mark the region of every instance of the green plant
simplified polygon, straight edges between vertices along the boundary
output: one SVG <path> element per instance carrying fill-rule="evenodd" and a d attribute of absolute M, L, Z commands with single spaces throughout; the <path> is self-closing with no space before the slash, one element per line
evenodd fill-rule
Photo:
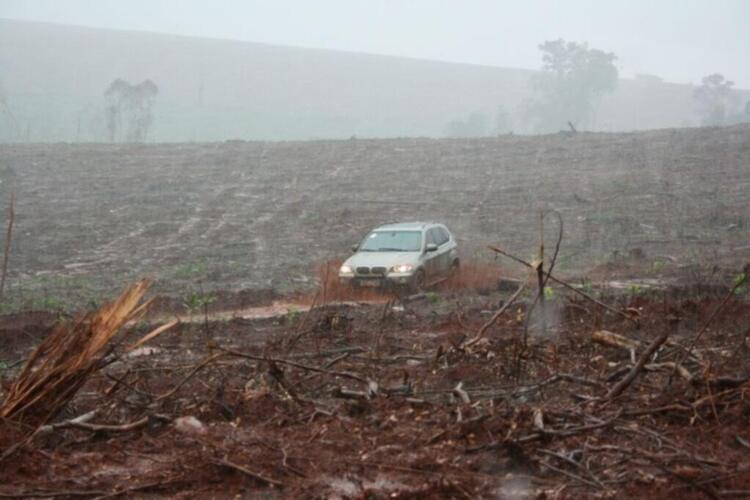
<path fill-rule="evenodd" d="M 747 289 L 747 277 L 744 273 L 740 273 L 736 275 L 733 282 L 734 286 L 734 293 L 737 295 L 741 295 L 745 293 Z"/>
<path fill-rule="evenodd" d="M 439 303 L 441 299 L 439 294 L 438 294 L 434 292 L 426 292 L 425 297 L 431 304 L 435 304 Z"/>
<path fill-rule="evenodd" d="M 544 296 L 546 300 L 550 300 L 554 299 L 555 295 L 555 293 L 552 287 L 547 286 L 545 287 L 544 288 Z"/>
<path fill-rule="evenodd" d="M 661 260 L 657 260 L 652 263 L 652 271 L 657 272 L 658 272 L 663 269 L 666 264 L 666 262 Z"/>
<path fill-rule="evenodd" d="M 183 306 L 191 313 L 198 311 L 211 304 L 216 301 L 217 297 L 213 293 L 208 293 L 192 291 L 183 298 Z"/>
<path fill-rule="evenodd" d="M 203 276 L 206 274 L 207 266 L 205 260 L 196 260 L 196 261 L 185 263 L 177 267 L 174 272 L 174 277 L 178 279 L 188 279 Z"/>
<path fill-rule="evenodd" d="M 301 311 L 294 307 L 290 307 L 286 315 L 286 323 L 290 326 L 295 324 L 299 319 L 301 315 Z"/>
<path fill-rule="evenodd" d="M 637 284 L 629 284 L 626 290 L 626 293 L 631 296 L 638 296 L 643 294 L 645 289 L 641 286 Z"/>
<path fill-rule="evenodd" d="M 38 298 L 34 299 L 31 303 L 33 309 L 48 311 L 60 310 L 64 308 L 64 302 L 60 299 L 56 297 L 46 296 L 48 297 Z"/>
<path fill-rule="evenodd" d="M 590 279 L 587 278 L 583 278 L 581 282 L 580 288 L 584 293 L 591 294 L 593 291 L 593 285 Z"/>

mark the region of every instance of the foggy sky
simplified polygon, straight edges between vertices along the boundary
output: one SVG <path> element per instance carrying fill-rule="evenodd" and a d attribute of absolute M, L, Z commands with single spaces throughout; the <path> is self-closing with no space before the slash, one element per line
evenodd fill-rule
<path fill-rule="evenodd" d="M 668 81 L 697 84 L 705 74 L 720 72 L 743 88 L 750 88 L 750 1 L 744 0 L 456 0 L 452 1 L 428 0 L 245 0 L 0 0 L 0 18 L 29 20 L 96 27 L 139 30 L 297 46 L 364 52 L 487 65 L 536 69 L 541 65 L 537 45 L 544 40 L 560 38 L 588 43 L 592 46 L 617 53 L 622 77 L 631 77 L 640 73 L 657 75 Z"/>

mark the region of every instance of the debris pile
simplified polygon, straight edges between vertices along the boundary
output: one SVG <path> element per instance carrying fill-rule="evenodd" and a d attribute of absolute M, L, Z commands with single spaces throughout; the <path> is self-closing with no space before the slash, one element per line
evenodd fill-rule
<path fill-rule="evenodd" d="M 146 493 L 199 496 L 211 493 L 352 498 L 370 496 L 506 497 L 543 495 L 552 498 L 591 496 L 719 498 L 750 495 L 750 405 L 746 397 L 750 387 L 750 306 L 735 286 L 727 295 L 643 294 L 587 298 L 564 287 L 546 300 L 546 320 L 526 318 L 538 293 L 523 282 L 515 293 L 476 294 L 450 291 L 409 301 L 363 306 L 318 302 L 310 311 L 286 317 L 181 324 L 149 343 L 159 347 L 142 356 L 107 356 L 111 334 L 62 342 L 56 332 L 35 351 L 5 399 L 19 409 L 5 415 L 22 419 L 43 413 L 46 433 L 20 447 L 0 466 L 0 495 L 98 496 Z M 78 325 L 107 324 L 106 332 L 118 329 L 137 312 L 135 291 L 122 307 Z M 48 387 L 63 388 L 63 375 L 78 392 L 50 393 Z M 40 401 L 39 411 L 29 412 L 31 401 Z M 61 355 L 75 349 L 80 356 Z"/>

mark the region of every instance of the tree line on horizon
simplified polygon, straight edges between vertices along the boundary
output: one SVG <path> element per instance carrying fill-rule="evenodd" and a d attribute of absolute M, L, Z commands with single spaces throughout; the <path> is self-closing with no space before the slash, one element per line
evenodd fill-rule
<path fill-rule="evenodd" d="M 542 56 L 540 71 L 528 80 L 532 96 L 512 110 L 503 105 L 496 105 L 494 111 L 478 110 L 448 122 L 442 131 L 445 137 L 475 137 L 510 134 L 516 131 L 541 134 L 557 132 L 563 130 L 585 130 L 595 128 L 596 114 L 603 97 L 616 90 L 619 80 L 616 54 L 591 47 L 587 44 L 558 39 L 545 41 L 538 46 Z M 94 134 L 108 141 L 129 143 L 146 142 L 151 138 L 155 116 L 155 102 L 159 92 L 158 86 L 149 78 L 135 85 L 122 78 L 116 78 L 105 88 L 103 114 L 94 107 L 85 112 L 100 117 L 90 125 L 100 131 Z M 693 106 L 701 126 L 720 126 L 750 121 L 750 101 L 744 103 L 733 82 L 718 72 L 704 76 L 700 85 L 693 88 Z M 31 121 L 13 107 L 12 97 L 5 89 L 0 80 L 0 140 L 7 142 L 31 141 Z M 79 136 L 82 118 L 79 112 L 76 127 L 76 141 Z"/>
<path fill-rule="evenodd" d="M 603 97 L 616 89 L 619 79 L 619 72 L 615 64 L 617 57 L 614 53 L 588 47 L 586 43 L 569 42 L 561 39 L 542 42 L 539 46 L 542 60 L 541 71 L 529 79 L 534 96 L 522 104 L 518 114 L 528 130 L 538 134 L 552 133 L 564 130 L 586 129 L 592 126 L 596 111 Z M 745 122 L 750 122 L 750 100 L 743 107 L 738 93 L 733 90 L 733 83 L 717 72 L 703 78 L 700 85 L 693 90 L 695 110 L 702 126 L 719 126 Z M 480 111 L 471 112 L 466 119 L 459 118 L 448 123 L 443 131 L 446 137 L 476 137 L 513 133 L 513 121 L 509 112 L 504 106 L 498 106 L 495 118 L 495 128 L 491 128 L 489 115 Z"/>

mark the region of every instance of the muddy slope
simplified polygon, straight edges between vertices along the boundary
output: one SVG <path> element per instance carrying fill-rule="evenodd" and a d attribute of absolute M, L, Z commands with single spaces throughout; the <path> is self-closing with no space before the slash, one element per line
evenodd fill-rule
<path fill-rule="evenodd" d="M 750 126 L 728 128 L 667 130 L 628 134 L 587 134 L 457 140 L 403 139 L 260 143 L 256 142 L 161 145 L 0 145 L 0 195 L 4 201 L 15 190 L 17 219 L 10 263 L 9 294 L 36 302 L 54 301 L 63 293 L 76 303 L 89 303 L 138 276 L 151 275 L 159 280 L 158 289 L 180 295 L 199 289 L 275 289 L 282 292 L 311 286 L 316 263 L 346 255 L 351 244 L 373 225 L 393 220 L 428 219 L 445 221 L 461 240 L 466 257 L 482 260 L 486 243 L 498 243 L 527 256 L 538 238 L 538 210 L 557 209 L 565 219 L 565 239 L 558 268 L 561 272 L 593 266 L 632 253 L 655 263 L 667 258 L 683 263 L 722 258 L 739 261 L 748 257 L 747 231 L 750 214 Z M 551 221 L 546 229 L 551 241 L 556 230 Z"/>

